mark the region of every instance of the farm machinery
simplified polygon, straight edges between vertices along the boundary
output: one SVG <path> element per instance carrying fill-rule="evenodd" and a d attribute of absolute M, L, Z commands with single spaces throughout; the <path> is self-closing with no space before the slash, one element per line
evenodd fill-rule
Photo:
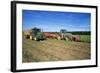
<path fill-rule="evenodd" d="M 52 33 L 48 32 L 44 32 L 44 35 L 48 38 L 60 40 L 71 40 L 72 34 L 70 33 L 66 33 L 66 30 L 61 30 L 60 32 L 56 32 Z"/>
<path fill-rule="evenodd" d="M 70 33 L 61 33 L 61 39 L 60 37 L 61 40 L 72 41 L 80 41 L 80 36 L 78 35 L 73 35 Z"/>
<path fill-rule="evenodd" d="M 42 33 L 44 32 L 41 32 L 41 29 L 35 28 L 32 29 L 26 33 L 26 39 L 29 39 L 38 41 L 42 40 L 46 40 L 46 36 Z"/>
<path fill-rule="evenodd" d="M 59 33 L 55 32 L 54 33 L 48 32 L 42 32 L 41 29 L 35 27 L 35 28 L 32 29 L 25 33 L 26 39 L 37 40 L 35 41 L 46 40 L 47 38 L 52 39 L 62 40 L 71 41 L 80 41 L 80 36 L 76 35 L 71 35 L 73 34 L 69 33 L 65 30 L 60 30 L 60 32 Z"/>
<path fill-rule="evenodd" d="M 71 41 L 80 41 L 80 36 L 76 35 L 71 35 L 73 34 L 65 32 L 55 33 L 51 33 L 45 32 L 43 33 L 47 38 L 52 39 L 62 40 Z"/>
<path fill-rule="evenodd" d="M 67 30 L 63 29 L 61 29 L 59 35 L 60 36 L 59 39 L 69 41 L 80 41 L 80 36 L 78 35 L 74 35 L 71 33 L 67 32 Z"/>

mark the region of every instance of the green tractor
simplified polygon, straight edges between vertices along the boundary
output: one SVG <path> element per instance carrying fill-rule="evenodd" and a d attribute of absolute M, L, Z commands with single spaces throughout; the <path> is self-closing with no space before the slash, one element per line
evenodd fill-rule
<path fill-rule="evenodd" d="M 36 28 L 32 28 L 34 29 L 31 29 L 30 33 L 31 34 L 26 36 L 30 38 L 29 39 L 38 41 L 42 40 L 46 40 L 46 36 L 42 33 L 44 32 L 41 32 L 41 29 Z"/>

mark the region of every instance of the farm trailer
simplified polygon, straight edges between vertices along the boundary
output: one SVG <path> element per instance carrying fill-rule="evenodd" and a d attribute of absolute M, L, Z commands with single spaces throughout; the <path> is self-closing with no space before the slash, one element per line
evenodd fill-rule
<path fill-rule="evenodd" d="M 73 41 L 80 41 L 80 36 L 76 35 L 72 35 L 71 33 L 60 33 L 62 32 L 58 33 L 54 33 L 44 32 L 43 34 L 48 38 L 60 40 Z"/>

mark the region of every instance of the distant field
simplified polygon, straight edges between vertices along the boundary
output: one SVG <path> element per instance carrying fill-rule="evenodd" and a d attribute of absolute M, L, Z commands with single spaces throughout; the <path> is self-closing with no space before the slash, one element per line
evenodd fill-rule
<path fill-rule="evenodd" d="M 81 35 L 81 41 L 84 42 L 91 42 L 91 36 L 89 35 Z"/>
<path fill-rule="evenodd" d="M 24 63 L 29 62 L 37 62 L 52 61 L 57 61 L 72 60 L 79 60 L 90 59 L 91 55 L 90 43 L 87 43 L 88 40 L 89 42 L 89 36 L 83 35 L 81 39 L 82 40 L 86 41 L 84 42 L 79 42 L 69 41 L 59 40 L 53 39 L 49 39 L 42 41 L 36 41 L 27 39 L 23 39 L 23 45 L 22 60 Z"/>

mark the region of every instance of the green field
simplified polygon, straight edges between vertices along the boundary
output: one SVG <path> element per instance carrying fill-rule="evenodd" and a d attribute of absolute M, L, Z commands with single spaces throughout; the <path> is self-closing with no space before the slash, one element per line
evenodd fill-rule
<path fill-rule="evenodd" d="M 81 35 L 81 40 L 82 42 L 86 42 L 90 43 L 91 41 L 91 36 L 89 35 Z"/>
<path fill-rule="evenodd" d="M 42 41 L 36 41 L 27 39 L 23 39 L 23 47 L 22 52 L 23 50 L 22 55 L 22 60 L 24 63 L 31 62 L 38 62 L 53 61 L 57 61 L 72 60 L 79 60 L 90 59 L 91 55 L 90 51 L 91 53 L 91 50 L 89 40 L 89 36 L 84 35 L 83 37 L 83 34 L 81 40 L 85 41 L 83 42 L 67 41 L 63 40 L 49 39 Z"/>

